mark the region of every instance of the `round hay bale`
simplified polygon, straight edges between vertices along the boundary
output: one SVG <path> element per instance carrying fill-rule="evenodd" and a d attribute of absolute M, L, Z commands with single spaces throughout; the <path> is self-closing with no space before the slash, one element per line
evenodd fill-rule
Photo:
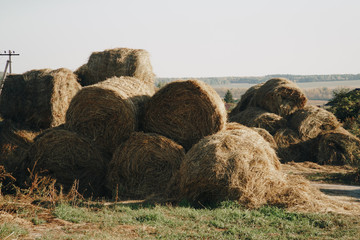
<path fill-rule="evenodd" d="M 56 179 L 57 186 L 62 186 L 65 191 L 69 191 L 75 180 L 79 180 L 78 191 L 86 196 L 98 196 L 103 194 L 103 187 L 105 175 L 105 164 L 100 153 L 91 143 L 88 139 L 81 137 L 75 133 L 65 130 L 56 129 L 48 131 L 44 134 L 36 138 L 34 142 L 28 151 L 24 159 L 24 169 L 29 169 L 32 174 L 46 175 Z"/>
<path fill-rule="evenodd" d="M 243 129 L 225 130 L 204 138 L 191 148 L 185 156 L 180 168 L 180 192 L 182 197 L 193 203 L 207 204 L 227 200 L 237 200 L 248 206 L 258 206 L 263 204 L 267 201 L 266 196 L 271 190 L 271 185 L 267 184 L 267 179 L 273 178 L 277 178 L 277 174 L 280 165 L 274 149 L 256 132 L 248 128 Z"/>
<path fill-rule="evenodd" d="M 297 130 L 301 139 L 306 140 L 316 138 L 321 132 L 326 131 L 333 130 L 339 127 L 340 125 L 335 115 L 328 111 L 324 109 L 314 106 L 309 105 L 301 109 L 297 110 L 291 117 L 289 121 L 291 127 Z"/>
<path fill-rule="evenodd" d="M 117 192 L 122 198 L 138 198 L 143 199 L 152 195 L 169 196 L 168 189 L 174 188 L 169 183 L 175 184 L 174 178 L 180 167 L 181 162 L 185 156 L 185 152 L 182 146 L 167 138 L 157 134 L 136 132 L 131 135 L 129 139 L 117 148 L 109 165 L 107 179 L 107 183 L 109 190 Z"/>
<path fill-rule="evenodd" d="M 277 149 L 277 145 L 272 135 L 266 130 L 262 128 L 259 128 L 251 127 L 251 129 L 258 133 L 260 135 L 269 143 L 272 148 Z M 241 124 L 234 122 L 230 122 L 226 124 L 226 130 L 231 130 L 242 129 L 247 128 L 247 127 Z"/>
<path fill-rule="evenodd" d="M 253 127 L 262 128 L 268 131 L 269 133 L 274 134 L 278 129 L 283 128 L 287 125 L 287 120 L 284 118 L 274 113 L 272 113 L 268 112 L 263 109 L 255 107 L 248 107 L 248 108 L 241 112 L 240 112 L 229 119 L 229 121 L 239 123 L 249 127 Z"/>
<path fill-rule="evenodd" d="M 340 165 L 347 165 L 345 164 L 356 166 L 358 167 L 360 162 L 360 139 L 356 137 L 344 129 L 339 127 L 338 129 L 331 131 L 326 132 L 320 135 L 319 136 L 319 140 L 317 157 L 317 161 L 319 164 Z"/>
<path fill-rule="evenodd" d="M 0 112 L 1 116 L 5 119 L 10 119 L 16 122 L 23 122 L 25 118 L 24 113 L 22 106 L 24 106 L 24 93 L 26 84 L 23 75 L 15 74 L 11 74 L 6 77 L 3 87 L 0 93 Z"/>
<path fill-rule="evenodd" d="M 142 49 L 114 48 L 116 49 L 110 49 L 100 52 L 93 52 L 89 58 L 88 62 L 77 70 L 75 72 L 80 79 L 82 86 L 86 86 L 98 83 L 114 76 L 119 77 L 123 76 L 134 77 L 139 79 L 150 87 L 155 89 L 154 82 L 155 78 L 150 61 L 149 53 Z"/>
<path fill-rule="evenodd" d="M 274 139 L 278 146 L 277 153 L 282 163 L 293 161 L 296 162 L 315 161 L 316 156 L 316 152 L 317 140 L 315 139 L 304 141 L 301 140 L 297 132 L 289 128 L 284 128 L 278 130 L 274 135 Z"/>
<path fill-rule="evenodd" d="M 114 77 L 105 81 L 89 86 L 83 88 L 73 99 L 66 114 L 66 128 L 90 139 L 94 141 L 99 148 L 106 153 L 112 154 L 119 145 L 129 137 L 131 133 L 139 128 L 139 117 L 146 101 L 149 100 L 152 91 L 136 78 L 126 77 Z"/>
<path fill-rule="evenodd" d="M 196 80 L 188 80 L 184 81 L 177 81 L 169 83 L 158 91 L 150 100 L 147 105 L 145 110 L 144 129 L 147 132 L 154 132 L 174 140 L 181 145 L 187 150 L 194 144 L 205 136 L 215 133 L 221 130 L 225 127 L 227 116 L 224 104 L 218 94 L 208 85 L 203 82 Z"/>
<path fill-rule="evenodd" d="M 40 133 L 38 132 L 34 132 L 28 129 L 25 129 L 9 120 L 4 121 L 0 122 L 0 165 L 4 165 L 7 172 L 14 173 L 17 169 L 21 162 L 22 155 L 29 147 L 33 143 L 33 139 Z"/>
<path fill-rule="evenodd" d="M 72 71 L 63 68 L 55 70 L 46 69 L 29 71 L 23 74 L 22 77 L 18 77 L 18 81 L 23 89 L 16 92 L 15 94 L 22 94 L 18 96 L 20 100 L 14 102 L 8 103 L 10 105 L 15 104 L 18 112 L 18 117 L 10 117 L 10 118 L 27 126 L 35 130 L 44 129 L 57 126 L 65 122 L 65 114 L 72 98 L 81 87 Z M 12 99 L 7 99 L 8 101 Z"/>
<path fill-rule="evenodd" d="M 284 78 L 273 78 L 264 83 L 260 88 L 258 88 L 253 98 L 252 99 L 251 106 L 256 106 L 264 109 L 270 112 L 275 113 L 283 117 L 293 113 L 298 109 L 300 109 L 304 107 L 307 101 L 306 97 L 302 90 L 294 83 Z"/>
<path fill-rule="evenodd" d="M 229 117 L 233 117 L 234 116 L 240 112 L 245 110 L 251 102 L 253 97 L 258 89 L 265 83 L 260 83 L 251 87 L 241 96 L 240 100 L 235 107 L 229 114 Z"/>

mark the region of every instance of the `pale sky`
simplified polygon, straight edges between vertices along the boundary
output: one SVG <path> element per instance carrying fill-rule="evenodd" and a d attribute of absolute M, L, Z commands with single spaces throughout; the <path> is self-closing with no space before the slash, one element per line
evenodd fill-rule
<path fill-rule="evenodd" d="M 159 77 L 205 77 L 228 76 L 257 76 L 269 74 L 356 74 L 360 72 L 360 0 L 167 0 L 0 0 L 0 50 L 14 50 L 22 55 L 13 59 L 13 72 L 20 73 L 33 69 L 65 67 L 74 70 L 86 62 L 91 52 L 120 47 L 146 49 L 150 54 L 154 73 Z M 4 70 L 7 57 L 0 57 L 0 71 Z"/>

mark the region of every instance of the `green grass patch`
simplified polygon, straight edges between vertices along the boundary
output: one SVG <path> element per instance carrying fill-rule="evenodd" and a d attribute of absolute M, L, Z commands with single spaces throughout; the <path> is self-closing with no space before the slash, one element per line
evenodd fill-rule
<path fill-rule="evenodd" d="M 150 206 L 138 205 L 115 204 L 101 208 L 88 206 L 73 206 L 65 204 L 61 204 L 55 208 L 54 213 L 56 217 L 75 223 L 91 223 L 97 225 L 104 234 L 110 234 L 114 229 L 123 226 L 133 226 L 139 238 L 158 239 L 252 239 L 307 239 L 311 238 L 322 239 L 356 239 L 360 234 L 359 219 L 353 216 L 348 216 L 332 214 L 314 214 L 294 213 L 275 207 L 265 207 L 255 210 L 251 210 L 245 209 L 233 202 L 225 202 L 214 208 L 208 209 L 197 209 L 187 206 L 166 206 L 154 205 Z"/>
<path fill-rule="evenodd" d="M 0 239 L 17 239 L 28 234 L 28 231 L 22 227 L 17 224 L 13 223 L 4 223 L 0 225 Z"/>

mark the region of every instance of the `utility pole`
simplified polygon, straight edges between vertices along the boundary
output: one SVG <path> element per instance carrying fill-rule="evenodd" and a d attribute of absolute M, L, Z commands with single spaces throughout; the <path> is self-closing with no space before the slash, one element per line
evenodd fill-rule
<path fill-rule="evenodd" d="M 7 70 L 9 66 L 9 71 L 10 75 L 12 73 L 12 69 L 11 65 L 12 61 L 11 60 L 11 56 L 19 56 L 20 54 L 15 53 L 15 51 L 10 50 L 8 51 L 4 51 L 4 53 L 0 53 L 0 56 L 8 56 L 9 58 L 6 63 L 5 69 L 2 77 L 0 80 L 0 94 L 3 86 L 3 82 L 4 83 L 7 73 Z"/>

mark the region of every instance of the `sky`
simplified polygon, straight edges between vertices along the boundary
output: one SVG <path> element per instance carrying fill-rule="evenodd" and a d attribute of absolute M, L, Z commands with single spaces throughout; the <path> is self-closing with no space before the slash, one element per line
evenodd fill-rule
<path fill-rule="evenodd" d="M 92 52 L 121 47 L 144 49 L 149 52 L 154 73 L 159 77 L 209 77 L 232 76 L 261 76 L 269 74 L 360 74 L 360 0 L 196 0 L 75 0 L 0 0 L 0 51 L 11 50 L 21 54 L 17 57 L 13 57 L 12 69 L 14 73 L 21 73 L 33 69 L 50 68 L 54 69 L 63 67 L 75 70 L 86 62 Z M 4 70 L 7 58 L 2 56 L 0 60 L 0 71 Z"/>

